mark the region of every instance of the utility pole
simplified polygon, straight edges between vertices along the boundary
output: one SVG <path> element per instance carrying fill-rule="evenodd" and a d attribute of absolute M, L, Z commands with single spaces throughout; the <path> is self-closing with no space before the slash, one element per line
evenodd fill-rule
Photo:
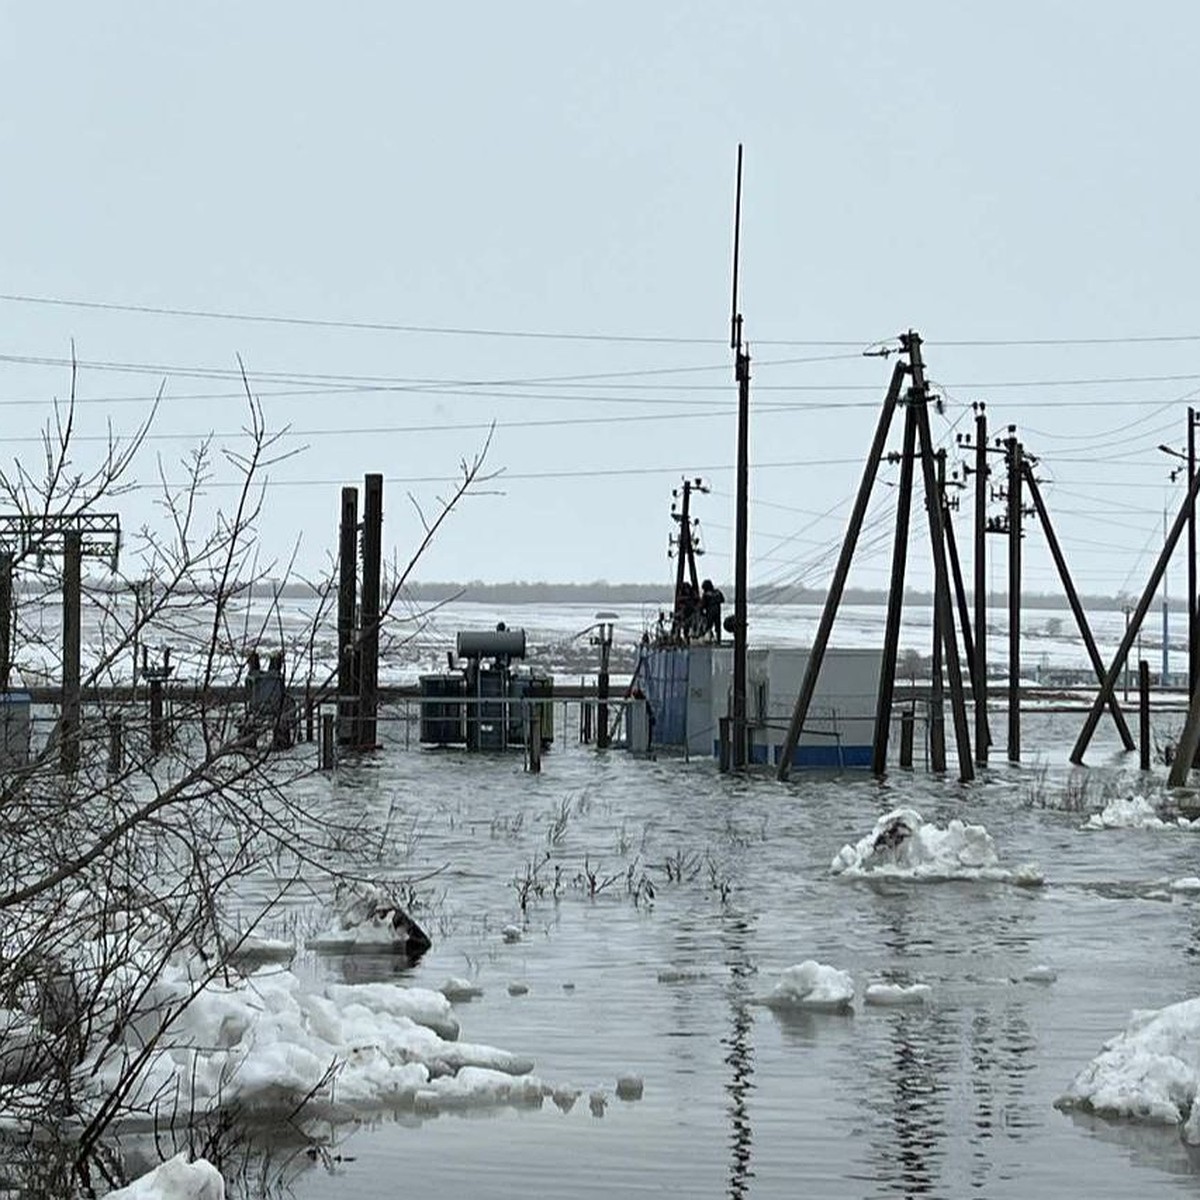
<path fill-rule="evenodd" d="M 339 582 L 337 620 L 338 652 L 337 741 L 343 745 L 358 745 L 356 718 L 358 685 L 356 668 L 358 655 L 354 634 L 357 598 L 358 530 L 358 489 L 352 485 L 342 488 L 339 534 Z"/>
<path fill-rule="evenodd" d="M 1189 507 L 1187 552 L 1188 620 L 1188 644 L 1189 648 L 1188 691 L 1191 698 L 1200 682 L 1200 620 L 1197 613 L 1197 540 L 1195 503 Z M 1197 415 L 1193 407 L 1189 407 L 1187 418 L 1187 477 L 1189 492 L 1196 474 L 1196 456 L 1195 433 Z"/>
<path fill-rule="evenodd" d="M 598 750 L 608 749 L 610 742 L 608 719 L 608 703 L 610 691 L 610 653 L 613 641 L 614 624 L 617 614 L 610 612 L 596 613 L 598 622 L 597 626 L 598 634 L 591 639 L 593 644 L 599 645 L 600 661 L 597 683 L 597 716 L 596 745 Z"/>
<path fill-rule="evenodd" d="M 80 763 L 80 722 L 81 602 L 82 536 L 77 530 L 67 530 L 63 536 L 63 628 L 61 716 L 59 734 L 60 769 L 67 774 L 77 773 Z"/>
<path fill-rule="evenodd" d="M 1021 552 L 1022 529 L 1021 472 L 1022 447 L 1016 436 L 1016 427 L 1010 424 L 1004 444 L 1007 452 L 1008 551 L 1009 621 L 1007 758 L 1013 762 L 1020 762 L 1020 677 L 1021 665 L 1020 642 L 1021 586 L 1022 573 Z"/>
<path fill-rule="evenodd" d="M 7 692 L 9 687 L 12 661 L 13 593 L 13 555 L 9 552 L 0 552 L 0 694 Z"/>
<path fill-rule="evenodd" d="M 934 569 L 935 603 L 936 618 L 942 632 L 961 782 L 968 782 L 975 778 L 960 661 L 955 634 L 944 535 L 944 514 L 937 482 L 933 446 L 928 413 L 928 390 L 920 348 L 922 338 L 912 330 L 901 336 L 902 347 L 909 355 L 912 380 L 908 403 L 915 404 Z"/>
<path fill-rule="evenodd" d="M 735 378 L 738 389 L 735 522 L 735 583 L 731 714 L 733 743 L 731 764 L 735 770 L 746 767 L 747 752 L 746 695 L 747 620 L 748 463 L 750 356 L 742 341 L 743 319 L 738 306 L 738 278 L 740 251 L 740 229 L 743 147 L 738 145 L 735 209 L 731 323 L 731 348 L 735 353 Z"/>
<path fill-rule="evenodd" d="M 681 491 L 672 491 L 673 498 L 681 498 L 681 509 L 677 513 L 672 503 L 672 517 L 679 525 L 679 531 L 673 540 L 677 561 L 672 624 L 672 634 L 677 641 L 691 632 L 684 627 L 685 606 L 682 602 L 685 571 L 691 586 L 693 597 L 698 601 L 700 591 L 696 555 L 704 551 L 698 548 L 694 531 L 695 523 L 690 514 L 690 498 L 693 491 L 707 494 L 708 490 L 700 478 L 684 479 Z"/>
<path fill-rule="evenodd" d="M 916 441 L 916 423 L 913 409 L 906 405 L 897 499 L 897 509 L 883 651 L 877 700 L 873 744 L 872 771 L 880 778 L 886 774 L 886 768 L 904 592 Z"/>
<path fill-rule="evenodd" d="M 362 578 L 358 731 L 360 748 L 375 749 L 377 745 L 378 668 L 380 633 L 383 475 L 367 474 L 364 481 L 364 516 L 362 546 Z"/>
<path fill-rule="evenodd" d="M 977 764 L 987 765 L 990 740 L 987 716 L 987 605 L 986 542 L 988 483 L 990 469 L 987 464 L 988 425 L 985 406 L 981 401 L 975 408 L 976 426 L 974 541 L 975 668 L 973 682 L 975 718 L 975 747 Z"/>

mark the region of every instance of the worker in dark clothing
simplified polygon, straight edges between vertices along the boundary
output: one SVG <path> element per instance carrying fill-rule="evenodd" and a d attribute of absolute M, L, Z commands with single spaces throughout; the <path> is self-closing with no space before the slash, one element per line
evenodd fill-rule
<path fill-rule="evenodd" d="M 705 579 L 702 584 L 701 595 L 701 607 L 704 618 L 704 634 L 712 634 L 717 643 L 721 643 L 721 607 L 724 602 L 723 592 L 715 588 L 711 580 Z"/>

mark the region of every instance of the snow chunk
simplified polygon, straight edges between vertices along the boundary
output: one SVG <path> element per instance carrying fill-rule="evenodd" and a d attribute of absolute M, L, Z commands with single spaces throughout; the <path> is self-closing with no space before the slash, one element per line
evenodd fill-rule
<path fill-rule="evenodd" d="M 783 1010 L 798 1008 L 838 1011 L 848 1010 L 851 1006 L 854 994 L 854 984 L 851 975 L 836 968 L 809 959 L 785 970 L 771 992 L 757 1001 L 768 1007 Z"/>
<path fill-rule="evenodd" d="M 877 875 L 927 881 L 952 879 L 996 881 L 1036 886 L 1043 881 L 1040 872 L 1031 864 L 1012 870 L 1000 867 L 993 840 L 984 826 L 952 819 L 945 828 L 925 823 L 919 813 L 909 808 L 898 808 L 880 817 L 872 832 L 853 845 L 845 844 L 831 862 L 831 874 L 859 878 Z"/>
<path fill-rule="evenodd" d="M 452 1003 L 467 1001 L 483 996 L 483 988 L 465 979 L 457 977 L 451 977 L 445 981 L 439 990 Z"/>
<path fill-rule="evenodd" d="M 223 1179 L 219 1171 L 204 1158 L 191 1163 L 186 1162 L 186 1154 L 182 1152 L 126 1186 L 109 1194 L 105 1200 L 224 1200 L 225 1190 Z"/>
<path fill-rule="evenodd" d="M 1170 885 L 1170 891 L 1178 893 L 1187 893 L 1200 892 L 1200 877 L 1192 876 L 1187 876 L 1173 881 Z"/>
<path fill-rule="evenodd" d="M 1057 973 L 1055 969 L 1045 964 L 1039 964 L 1026 971 L 1023 977 L 1024 981 L 1040 983 L 1054 983 L 1057 979 Z"/>
<path fill-rule="evenodd" d="M 875 983 L 867 986 L 864 995 L 864 1002 L 869 1005 L 884 1006 L 903 1006 L 922 1005 L 928 1002 L 932 995 L 932 989 L 929 985 L 919 983 L 906 986 L 898 984 L 884 983 Z"/>
<path fill-rule="evenodd" d="M 497 1048 L 457 1041 L 458 1024 L 450 1014 L 450 1002 L 440 993 L 390 984 L 329 985 L 322 994 L 307 990 L 290 970 L 265 968 L 232 984 L 208 983 L 180 1013 L 128 1095 L 129 1112 L 139 1120 L 152 1120 L 160 1114 L 197 1115 L 228 1107 L 263 1117 L 307 1103 L 311 1113 L 344 1120 L 362 1111 L 415 1107 L 419 1095 L 431 1091 L 441 1098 L 436 1104 L 531 1103 L 542 1085 L 531 1077 L 532 1061 Z M 129 1057 L 146 1036 L 134 1020 L 124 1043 L 99 1045 L 78 1069 L 79 1094 L 84 1105 L 101 1102 L 116 1084 Z M 151 988 L 146 1002 L 159 1012 L 186 1000 L 195 987 L 183 966 L 174 966 Z"/>
<path fill-rule="evenodd" d="M 1080 1109 L 1103 1117 L 1124 1118 L 1155 1124 L 1184 1124 L 1184 1138 L 1194 1144 L 1200 1142 L 1200 1105 L 1194 1104 L 1200 1079 L 1200 998 L 1194 998 L 1156 1010 L 1135 1011 L 1125 1031 L 1105 1044 L 1101 1053 L 1079 1073 L 1054 1104 L 1061 1109 Z"/>
<path fill-rule="evenodd" d="M 431 1080 L 429 1086 L 418 1091 L 414 1100 L 417 1112 L 430 1113 L 446 1110 L 505 1104 L 536 1107 L 541 1105 L 544 1097 L 550 1090 L 535 1076 L 518 1077 L 481 1067 L 465 1067 L 453 1075 Z"/>
<path fill-rule="evenodd" d="M 365 983 L 350 985 L 330 985 L 326 993 L 336 1004 L 363 1004 L 371 1013 L 406 1017 L 417 1024 L 426 1026 L 445 1038 L 452 1040 L 458 1036 L 460 1026 L 453 1014 L 449 999 L 439 991 L 413 987 L 401 987 L 388 983 Z"/>
<path fill-rule="evenodd" d="M 626 1101 L 640 1100 L 644 1092 L 644 1082 L 642 1076 L 631 1074 L 618 1076 L 616 1083 L 616 1094 L 619 1099 Z"/>
<path fill-rule="evenodd" d="M 522 932 L 520 928 L 514 925 L 509 924 L 504 926 L 501 932 L 504 942 L 511 944 L 519 942 L 522 936 Z"/>
<path fill-rule="evenodd" d="M 1168 827 L 1168 823 L 1162 820 L 1154 807 L 1147 798 L 1139 794 L 1128 797 L 1116 797 L 1109 801 L 1101 812 L 1092 814 L 1082 828 L 1093 830 L 1106 829 L 1160 829 Z"/>

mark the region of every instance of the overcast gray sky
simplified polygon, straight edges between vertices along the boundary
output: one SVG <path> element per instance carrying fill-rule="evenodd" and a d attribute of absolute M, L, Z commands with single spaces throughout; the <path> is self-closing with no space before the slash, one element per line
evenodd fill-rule
<path fill-rule="evenodd" d="M 384 472 L 387 545 L 403 555 L 417 534 L 407 492 L 429 504 L 496 422 L 488 464 L 502 473 L 491 494 L 465 502 L 418 573 L 423 578 L 666 579 L 669 493 L 683 473 L 705 476 L 714 490 L 701 501 L 707 573 L 727 584 L 732 571 L 734 388 L 727 341 L 735 145 L 746 143 L 742 304 L 753 357 L 751 583 L 826 581 L 890 369 L 861 348 L 913 326 L 925 336 L 930 374 L 946 391 L 934 433 L 951 445 L 984 399 L 994 426 L 1014 421 L 1043 464 L 1050 504 L 1083 589 L 1139 591 L 1161 538 L 1163 505 L 1179 503 L 1157 442 L 1183 443 L 1188 397 L 1200 397 L 1200 303 L 1196 68 L 1200 7 L 1189 3 L 746 3 L 742 2 L 256 3 L 2 4 L 0 379 L 5 460 L 30 454 L 50 397 L 66 393 L 71 338 L 80 361 L 81 431 L 131 430 L 161 379 L 165 404 L 137 473 L 147 483 L 209 431 L 227 442 L 246 418 L 232 373 L 241 354 L 270 421 L 306 451 L 272 471 L 263 532 L 268 545 L 316 570 L 335 545 L 339 485 Z M 357 329 L 78 307 L 76 302 L 454 330 Z M 857 582 L 885 580 L 892 489 L 883 486 Z M 1036 528 L 1029 537 L 1027 587 L 1050 588 L 1053 572 Z M 120 501 L 126 526 L 159 519 L 145 490 Z"/>

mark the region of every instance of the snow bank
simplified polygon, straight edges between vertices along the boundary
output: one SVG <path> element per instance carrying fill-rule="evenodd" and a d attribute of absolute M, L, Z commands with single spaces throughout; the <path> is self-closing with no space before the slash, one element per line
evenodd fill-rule
<path fill-rule="evenodd" d="M 1090 830 L 1113 829 L 1176 829 L 1200 831 L 1200 820 L 1190 821 L 1182 816 L 1167 820 L 1160 817 L 1153 804 L 1144 796 L 1137 794 L 1129 797 L 1118 797 L 1109 801 L 1101 812 L 1092 814 L 1082 827 Z"/>
<path fill-rule="evenodd" d="M 759 997 L 757 1002 L 774 1009 L 786 1010 L 799 1008 L 834 1011 L 845 1011 L 851 1007 L 854 995 L 854 982 L 849 974 L 836 968 L 809 959 L 785 970 L 767 996 Z"/>
<path fill-rule="evenodd" d="M 106 1200 L 225 1200 L 225 1186 L 220 1172 L 204 1158 L 191 1163 L 186 1162 L 186 1153 L 181 1153 L 163 1163 L 124 1188 L 108 1193 Z"/>
<path fill-rule="evenodd" d="M 546 1089 L 532 1074 L 533 1061 L 491 1046 L 456 1041 L 458 1026 L 442 993 L 390 984 L 330 985 L 322 991 L 308 990 L 290 970 L 264 968 L 233 984 L 209 982 L 179 1012 L 129 1095 L 129 1122 L 151 1121 L 159 1113 L 193 1116 L 235 1106 L 244 1114 L 265 1116 L 291 1111 L 310 1097 L 308 1112 L 337 1119 L 372 1110 L 539 1103 Z M 131 1023 L 127 1042 L 100 1047 L 79 1067 L 81 1097 L 98 1102 L 114 1087 L 144 1032 L 141 1022 Z M 171 967 L 151 988 L 146 1003 L 159 1015 L 185 1003 L 196 987 L 184 965 Z"/>
<path fill-rule="evenodd" d="M 831 862 L 831 874 L 852 877 L 885 876 L 929 881 L 959 879 L 1010 882 L 1023 885 L 1040 885 L 1043 877 L 1034 865 L 1025 865 L 1012 870 L 1001 867 L 992 839 L 985 827 L 952 819 L 945 829 L 925 822 L 914 809 L 898 808 L 880 817 L 872 832 L 853 845 L 845 844 Z"/>
<path fill-rule="evenodd" d="M 1194 1103 L 1200 1078 L 1200 997 L 1159 1009 L 1135 1012 L 1124 1032 L 1106 1043 L 1102 1052 L 1075 1077 L 1064 1094 L 1054 1102 L 1061 1109 L 1078 1109 L 1108 1118 L 1126 1118 L 1141 1122 L 1170 1125 L 1182 1124 L 1184 1137 L 1189 1143 L 1200 1144 L 1200 1106 Z"/>

